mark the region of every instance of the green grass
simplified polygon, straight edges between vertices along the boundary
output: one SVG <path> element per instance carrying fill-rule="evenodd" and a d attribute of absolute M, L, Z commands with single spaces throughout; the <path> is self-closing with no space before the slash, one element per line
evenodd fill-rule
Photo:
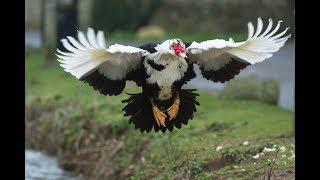
<path fill-rule="evenodd" d="M 26 60 L 26 77 L 25 81 L 26 93 L 26 106 L 47 107 L 54 108 L 53 122 L 46 126 L 49 130 L 63 123 L 63 132 L 55 136 L 72 145 L 67 147 L 73 147 L 74 140 L 82 133 L 84 121 L 90 119 L 96 128 L 106 125 L 111 125 L 103 135 L 106 139 L 113 138 L 124 143 L 123 147 L 113 156 L 114 170 L 119 173 L 133 164 L 134 168 L 130 179 L 167 179 L 191 177 L 195 179 L 212 179 L 219 178 L 254 179 L 262 176 L 266 173 L 265 169 L 269 169 L 271 163 L 266 160 L 274 158 L 275 152 L 266 153 L 256 161 L 251 157 L 260 152 L 265 147 L 271 147 L 275 144 L 279 146 L 285 146 L 287 150 L 279 153 L 275 166 L 275 172 L 279 171 L 283 174 L 288 171 L 290 177 L 294 176 L 294 160 L 287 159 L 292 155 L 290 150 L 294 150 L 295 138 L 291 136 L 293 129 L 293 113 L 279 107 L 261 102 L 244 100 L 231 100 L 220 98 L 216 95 L 208 92 L 199 91 L 200 96 L 198 98 L 200 105 L 192 120 L 180 130 L 175 129 L 172 133 L 158 133 L 152 132 L 148 134 L 135 130 L 133 125 L 128 124 L 128 118 L 122 116 L 122 109 L 124 105 L 120 101 L 128 96 L 124 93 L 115 97 L 107 97 L 100 94 L 59 67 L 57 62 L 44 63 L 42 53 L 30 53 Z M 125 92 L 138 92 L 141 90 L 128 82 Z M 218 164 L 227 159 L 228 163 L 216 169 L 211 169 L 210 164 Z M 222 151 L 216 151 L 217 146 L 223 146 Z M 250 141 L 248 146 L 241 145 L 245 141 Z M 67 152 L 68 148 L 63 150 Z"/>

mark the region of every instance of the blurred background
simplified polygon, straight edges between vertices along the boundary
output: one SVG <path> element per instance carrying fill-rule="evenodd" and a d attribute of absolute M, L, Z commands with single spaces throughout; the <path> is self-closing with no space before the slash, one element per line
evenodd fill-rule
<path fill-rule="evenodd" d="M 126 177 L 148 179 L 152 177 L 183 178 L 244 177 L 259 177 L 265 174 L 264 167 L 269 167 L 267 157 L 255 164 L 249 157 L 263 152 L 263 147 L 272 147 L 281 143 L 294 149 L 294 108 L 295 53 L 294 46 L 295 30 L 295 2 L 291 0 L 244 0 L 238 1 L 228 0 L 92 0 L 25 0 L 25 46 L 26 68 L 26 179 L 43 178 L 59 179 L 63 178 L 74 179 L 103 179 L 107 178 L 126 179 Z M 122 117 L 120 100 L 126 98 L 125 94 L 119 97 L 103 97 L 59 68 L 54 55 L 56 48 L 63 49 L 60 39 L 69 35 L 76 37 L 77 30 L 84 31 L 89 27 L 99 30 L 103 30 L 108 44 L 117 43 L 138 46 L 148 42 L 159 42 L 171 38 L 180 38 L 185 42 L 200 41 L 219 38 L 228 40 L 231 36 L 235 41 L 245 40 L 247 36 L 247 24 L 250 20 L 255 25 L 258 17 L 262 18 L 266 24 L 269 18 L 274 19 L 274 24 L 279 20 L 283 20 L 280 31 L 290 26 L 291 39 L 271 58 L 261 63 L 246 68 L 232 81 L 225 83 L 213 83 L 203 78 L 196 67 L 198 76 L 186 86 L 196 88 L 205 93 L 200 102 L 201 106 L 195 116 L 198 120 L 174 133 L 143 135 L 127 123 L 127 119 Z M 281 174 L 285 177 L 294 177 L 294 162 L 288 160 L 277 163 L 275 174 Z M 247 140 L 258 143 L 242 147 L 241 142 Z M 222 144 L 227 147 L 224 151 L 216 151 L 216 147 Z M 125 88 L 129 91 L 139 91 L 130 84 Z M 295 154 L 288 150 L 284 155 L 291 157 Z M 112 169 L 108 158 L 117 165 Z M 145 156 L 140 153 L 142 147 L 146 149 Z M 104 146 L 112 147 L 118 150 L 114 152 Z M 164 151 L 158 150 L 157 145 L 164 147 Z M 161 154 L 174 154 L 165 158 Z M 185 145 L 189 146 L 188 152 L 184 149 Z M 96 162 L 93 166 L 85 162 Z M 235 167 L 246 167 L 245 171 Z M 156 174 L 157 167 L 163 168 Z M 187 159 L 181 158 L 182 154 L 186 155 Z M 88 154 L 89 149 L 94 152 Z M 185 143 L 185 138 L 190 140 Z M 159 151 L 157 156 L 154 151 Z M 249 128 L 249 132 L 243 132 Z M 201 150 L 200 154 L 195 150 Z M 178 161 L 172 164 L 172 160 Z M 149 164 L 155 164 L 154 168 Z"/>

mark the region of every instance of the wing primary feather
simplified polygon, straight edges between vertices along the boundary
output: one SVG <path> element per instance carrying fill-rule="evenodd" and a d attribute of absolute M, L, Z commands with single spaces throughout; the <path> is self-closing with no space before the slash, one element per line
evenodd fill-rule
<path fill-rule="evenodd" d="M 56 54 L 57 57 L 63 60 L 69 60 L 70 57 L 66 56 L 61 56 L 63 55 Z"/>
<path fill-rule="evenodd" d="M 278 21 L 277 25 L 273 31 L 265 36 L 264 38 L 266 39 L 270 37 L 275 33 L 276 33 L 276 30 L 277 32 L 280 27 L 280 24 L 284 21 Z"/>
<path fill-rule="evenodd" d="M 98 44 L 100 47 L 106 49 L 104 48 L 108 48 L 107 47 L 105 43 L 105 39 L 104 34 L 102 31 L 98 31 L 97 36 Z"/>
<path fill-rule="evenodd" d="M 65 63 L 66 61 L 62 59 L 57 59 L 61 64 L 60 65 Z"/>
<path fill-rule="evenodd" d="M 280 43 L 284 42 L 289 38 L 291 37 L 291 34 L 290 34 L 282 38 L 280 38 L 275 40 L 275 43 Z"/>
<path fill-rule="evenodd" d="M 252 38 L 254 31 L 254 27 L 252 23 L 250 21 L 247 26 L 248 26 L 248 36 L 247 40 L 250 40 Z"/>
<path fill-rule="evenodd" d="M 263 23 L 261 17 L 259 17 L 257 21 L 257 28 L 256 32 L 252 38 L 257 38 L 257 37 L 261 32 L 263 27 Z"/>
<path fill-rule="evenodd" d="M 94 47 L 90 45 L 85 36 L 83 33 L 84 32 L 78 31 L 78 38 L 81 44 L 82 43 L 86 48 L 90 49 L 94 49 Z"/>
<path fill-rule="evenodd" d="M 263 37 L 270 31 L 273 25 L 273 22 L 271 18 L 267 21 L 269 21 L 269 23 L 266 29 L 258 38 Z"/>
<path fill-rule="evenodd" d="M 275 39 L 275 44 L 276 42 L 279 48 L 283 46 L 284 44 L 288 39 L 289 38 L 291 37 L 291 34 L 283 38 L 276 40 Z"/>
<path fill-rule="evenodd" d="M 80 50 L 84 51 L 88 51 L 88 49 L 83 46 L 79 43 L 78 44 L 78 40 L 77 42 L 73 37 L 69 36 L 67 36 L 68 39 L 72 44 L 74 46 Z"/>
<path fill-rule="evenodd" d="M 81 53 L 83 52 L 79 50 L 70 45 L 70 44 L 67 39 L 61 39 L 61 41 L 64 47 L 68 50 L 74 53 Z"/>
<path fill-rule="evenodd" d="M 90 44 L 95 48 L 99 48 L 98 43 L 97 45 L 95 34 L 93 29 L 92 28 L 88 28 L 87 32 L 87 36 Z"/>
<path fill-rule="evenodd" d="M 74 57 L 75 55 L 76 54 L 72 53 L 63 52 L 57 48 L 56 50 L 58 50 L 56 51 L 65 56 Z"/>
<path fill-rule="evenodd" d="M 270 38 L 270 39 L 274 40 L 279 38 L 285 34 L 289 28 L 290 27 L 287 28 L 282 32 Z"/>

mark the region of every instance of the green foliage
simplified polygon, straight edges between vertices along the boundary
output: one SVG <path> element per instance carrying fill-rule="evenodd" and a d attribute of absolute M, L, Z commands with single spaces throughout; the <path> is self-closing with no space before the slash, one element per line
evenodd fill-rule
<path fill-rule="evenodd" d="M 194 175 L 195 174 L 201 173 L 199 172 L 203 171 L 203 167 L 202 167 L 203 165 L 201 163 L 193 161 L 192 161 L 188 163 L 187 167 L 187 171 L 192 172 L 190 173 Z"/>
<path fill-rule="evenodd" d="M 267 81 L 263 81 L 262 98 L 261 96 L 262 101 L 272 104 L 277 104 L 277 102 L 279 95 L 280 90 L 279 83 L 276 79 L 271 79 Z"/>
<path fill-rule="evenodd" d="M 240 152 L 238 150 L 229 148 L 227 149 L 225 149 L 222 154 L 222 158 L 226 160 L 228 162 L 233 163 L 238 162 L 242 160 L 242 158 L 238 159 L 240 156 L 242 157 Z"/>
<path fill-rule="evenodd" d="M 224 88 L 220 95 L 222 97 L 231 99 L 235 99 L 254 100 L 265 102 L 272 104 L 277 104 L 279 95 L 279 83 L 276 79 L 260 80 L 253 76 L 243 76 L 230 81 L 226 83 Z"/>
<path fill-rule="evenodd" d="M 144 41 L 150 39 L 162 39 L 164 38 L 166 33 L 165 33 L 164 29 L 159 26 L 151 25 L 152 26 L 148 25 L 150 26 L 146 26 L 139 28 L 138 32 L 136 34 L 137 39 Z"/>
<path fill-rule="evenodd" d="M 139 27 L 143 26 L 147 24 L 152 13 L 162 2 L 158 0 L 107 0 L 109 1 L 103 0 L 94 0 L 93 6 L 92 17 L 93 27 L 102 30 L 106 32 L 112 32 L 118 30 L 135 31 Z"/>
<path fill-rule="evenodd" d="M 195 175 L 195 179 L 198 180 L 202 180 L 213 179 L 213 177 L 214 177 L 212 173 L 204 172 L 199 172 L 199 173 Z"/>

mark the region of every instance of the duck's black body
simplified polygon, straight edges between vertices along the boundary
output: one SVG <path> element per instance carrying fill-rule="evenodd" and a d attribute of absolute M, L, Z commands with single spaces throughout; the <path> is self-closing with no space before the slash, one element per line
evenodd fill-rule
<path fill-rule="evenodd" d="M 150 132 L 154 126 L 156 132 L 160 130 L 163 132 L 165 132 L 167 128 L 169 131 L 173 131 L 174 126 L 179 129 L 181 128 L 182 124 L 187 125 L 189 120 L 193 118 L 193 113 L 196 112 L 196 105 L 199 105 L 199 102 L 196 101 L 197 94 L 193 92 L 195 90 L 188 90 L 182 89 L 179 91 L 180 103 L 180 108 L 178 113 L 175 119 L 171 120 L 166 117 L 165 126 L 158 126 L 155 119 L 154 115 L 151 109 L 152 105 L 148 98 L 144 92 L 136 94 L 132 94 L 127 100 L 123 100 L 124 103 L 129 103 L 122 109 L 126 112 L 124 116 L 131 116 L 129 123 L 135 124 L 135 128 L 140 130 L 142 132 L 147 131 L 145 132 Z M 164 109 L 172 105 L 173 99 L 168 100 L 157 103 Z"/>
<path fill-rule="evenodd" d="M 187 70 L 184 74 L 181 79 L 178 79 L 172 83 L 171 87 L 171 91 L 172 95 L 169 99 L 163 100 L 158 99 L 161 88 L 157 83 L 148 83 L 146 79 L 150 78 L 144 65 L 145 61 L 156 71 L 162 71 L 168 67 L 165 65 L 158 64 L 152 60 L 148 59 L 145 55 L 142 60 L 140 68 L 128 75 L 127 79 L 135 81 L 137 85 L 142 87 L 142 92 L 137 94 L 128 94 L 131 96 L 126 100 L 121 101 L 124 103 L 128 103 L 123 109 L 125 112 L 125 116 L 131 116 L 129 123 L 135 124 L 135 128 L 140 130 L 142 132 L 150 132 L 153 127 L 156 132 L 160 130 L 164 133 L 168 128 L 169 132 L 173 130 L 174 126 L 179 129 L 181 128 L 182 124 L 188 124 L 188 120 L 193 119 L 193 113 L 196 112 L 196 105 L 200 105 L 196 100 L 196 96 L 198 96 L 194 89 L 186 90 L 188 89 L 181 89 L 183 85 L 192 79 L 196 77 L 196 75 L 193 68 L 193 64 L 188 64 Z M 179 111 L 175 119 L 169 120 L 168 114 L 166 113 L 167 117 L 165 122 L 165 126 L 158 126 L 155 119 L 154 115 L 152 112 L 152 105 L 149 98 L 153 98 L 155 103 L 160 110 L 164 110 L 170 107 L 173 103 L 178 94 L 179 95 L 180 101 L 180 106 Z M 138 47 L 152 53 L 156 52 L 154 48 L 157 44 L 145 44 L 145 45 Z M 185 60 L 188 61 L 187 57 Z"/>

